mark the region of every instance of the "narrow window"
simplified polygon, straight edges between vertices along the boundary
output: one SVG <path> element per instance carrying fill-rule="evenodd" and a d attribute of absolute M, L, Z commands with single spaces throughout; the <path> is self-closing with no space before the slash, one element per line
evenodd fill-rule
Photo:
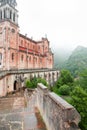
<path fill-rule="evenodd" d="M 37 58 L 36 56 L 35 61 L 37 64 Z"/>
<path fill-rule="evenodd" d="M 29 61 L 31 61 L 31 55 L 29 58 Z"/>
<path fill-rule="evenodd" d="M 2 63 L 2 53 L 0 53 L 0 66 Z"/>
<path fill-rule="evenodd" d="M 15 12 L 13 15 L 13 20 L 15 23 Z"/>
<path fill-rule="evenodd" d="M 34 50 L 34 46 L 33 44 L 33 48 Z"/>
<path fill-rule="evenodd" d="M 14 61 L 14 53 L 12 53 L 12 61 Z"/>
<path fill-rule="evenodd" d="M 10 19 L 12 19 L 12 11 L 10 9 Z"/>
<path fill-rule="evenodd" d="M 2 21 L 2 11 L 0 11 L 0 18 Z"/>
<path fill-rule="evenodd" d="M 23 46 L 23 40 L 21 40 L 21 46 Z"/>
<path fill-rule="evenodd" d="M 6 18 L 6 11 L 4 9 L 4 18 Z"/>
<path fill-rule="evenodd" d="M 28 61 L 28 56 L 26 56 L 26 61 Z"/>
<path fill-rule="evenodd" d="M 23 61 L 24 56 L 22 54 L 21 57 L 21 61 Z"/>

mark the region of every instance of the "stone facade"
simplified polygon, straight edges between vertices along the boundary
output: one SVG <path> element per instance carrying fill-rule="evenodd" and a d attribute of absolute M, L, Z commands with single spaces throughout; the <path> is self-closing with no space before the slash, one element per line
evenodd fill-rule
<path fill-rule="evenodd" d="M 41 68 L 53 68 L 54 61 L 53 54 L 50 48 L 49 42 L 47 38 L 43 38 L 39 41 L 36 41 L 32 39 L 27 37 L 26 35 L 20 34 L 19 30 L 18 21 L 18 12 L 15 7 L 16 5 L 16 1 L 13 2 L 12 0 L 3 0 L 5 1 L 0 1 L 1 5 L 0 6 L 0 69 L 3 70 L 21 69 Z"/>
<path fill-rule="evenodd" d="M 60 97 L 54 93 L 48 91 L 47 87 L 41 84 L 38 84 L 37 91 L 36 89 L 36 94 L 35 94 L 37 98 L 36 102 L 36 106 L 38 106 L 39 111 L 40 109 L 41 115 L 42 115 L 45 122 L 48 130 L 80 130 L 78 126 L 79 122 L 80 122 L 81 118 L 79 114 L 74 107 L 69 104 L 64 100 Z"/>

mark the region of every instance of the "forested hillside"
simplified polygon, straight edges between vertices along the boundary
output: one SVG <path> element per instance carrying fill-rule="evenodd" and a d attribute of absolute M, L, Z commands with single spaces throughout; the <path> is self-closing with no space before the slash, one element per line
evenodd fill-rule
<path fill-rule="evenodd" d="M 72 53 L 70 57 L 68 59 L 62 66 L 62 68 L 65 68 L 71 71 L 71 73 L 75 76 L 79 74 L 77 73 L 79 73 L 85 69 L 87 69 L 87 48 L 86 47 L 78 46 Z"/>

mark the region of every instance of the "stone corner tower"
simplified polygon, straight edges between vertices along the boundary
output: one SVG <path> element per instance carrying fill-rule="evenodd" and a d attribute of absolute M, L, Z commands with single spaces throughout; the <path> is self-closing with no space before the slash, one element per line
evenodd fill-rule
<path fill-rule="evenodd" d="M 18 56 L 17 57 L 18 45 L 18 35 L 19 31 L 18 22 L 18 12 L 16 8 L 17 5 L 16 0 L 0 0 L 0 69 L 3 70 L 3 69 L 7 70 L 17 68 L 17 58 Z M 14 64 L 13 62 L 14 60 Z"/>

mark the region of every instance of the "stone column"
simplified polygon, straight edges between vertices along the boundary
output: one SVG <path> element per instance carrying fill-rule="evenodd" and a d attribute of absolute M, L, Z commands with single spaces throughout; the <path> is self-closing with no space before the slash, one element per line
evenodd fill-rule
<path fill-rule="evenodd" d="M 7 9 L 7 17 L 9 20 L 10 16 L 10 11 L 8 7 Z"/>
<path fill-rule="evenodd" d="M 3 7 L 2 14 L 2 19 L 4 19 L 4 9 Z"/>

